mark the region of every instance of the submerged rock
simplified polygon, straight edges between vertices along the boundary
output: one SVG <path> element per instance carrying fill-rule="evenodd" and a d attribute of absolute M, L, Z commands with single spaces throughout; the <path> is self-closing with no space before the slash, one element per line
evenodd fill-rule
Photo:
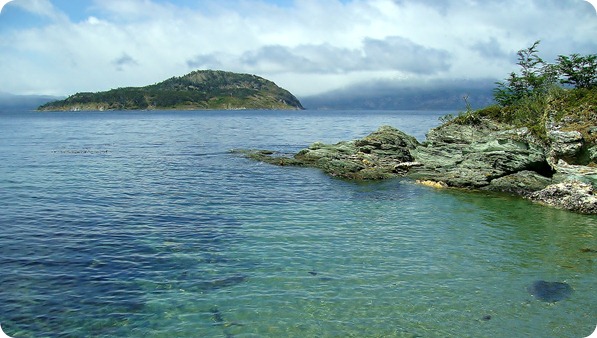
<path fill-rule="evenodd" d="M 534 296 L 541 301 L 553 303 L 569 298 L 573 292 L 572 288 L 569 284 L 561 282 L 550 282 L 539 280 L 529 286 L 527 290 L 530 294 Z"/>

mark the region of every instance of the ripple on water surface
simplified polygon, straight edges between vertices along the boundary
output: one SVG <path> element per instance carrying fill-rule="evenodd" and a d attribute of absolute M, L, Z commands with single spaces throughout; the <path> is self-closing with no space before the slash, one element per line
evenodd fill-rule
<path fill-rule="evenodd" d="M 4 331 L 13 336 L 240 336 L 302 337 L 309 336 L 389 336 L 393 337 L 460 336 L 534 336 L 551 337 L 588 335 L 595 326 L 597 225 L 595 218 L 540 207 L 522 200 L 494 194 L 472 194 L 421 187 L 406 180 L 356 183 L 331 178 L 314 169 L 277 167 L 250 161 L 227 152 L 237 148 L 273 149 L 292 153 L 313 141 L 334 142 L 363 136 L 387 123 L 422 137 L 423 132 L 435 125 L 437 116 L 394 112 L 342 113 L 245 113 L 149 112 L 135 113 L 25 115 L 0 120 L 0 280 L 0 322 Z M 543 302 L 527 291 L 537 280 L 564 282 L 574 290 L 556 302 Z"/>

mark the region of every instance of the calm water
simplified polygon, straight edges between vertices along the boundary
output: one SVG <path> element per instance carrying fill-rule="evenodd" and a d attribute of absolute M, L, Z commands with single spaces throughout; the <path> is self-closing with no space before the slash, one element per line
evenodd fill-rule
<path fill-rule="evenodd" d="M 228 151 L 237 148 L 260 148 L 294 152 L 317 140 L 330 143 L 364 136 L 388 123 L 422 139 L 441 114 L 402 112 L 178 112 L 2 114 L 0 122 L 0 326 L 12 337 L 527 337 L 586 337 L 597 325 L 597 254 L 586 249 L 597 250 L 597 218 L 549 209 L 502 195 L 433 190 L 405 180 L 357 183 L 333 179 L 314 169 L 277 167 L 244 159 Z M 527 286 L 539 279 L 568 282 L 575 290 L 570 298 L 553 304 L 539 301 L 527 292 Z"/>

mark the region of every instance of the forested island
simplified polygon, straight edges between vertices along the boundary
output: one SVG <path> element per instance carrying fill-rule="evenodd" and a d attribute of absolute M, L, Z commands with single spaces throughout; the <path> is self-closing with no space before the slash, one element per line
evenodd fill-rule
<path fill-rule="evenodd" d="M 94 111 L 117 110 L 228 110 L 253 109 L 300 110 L 304 108 L 297 98 L 287 90 L 279 87 L 273 82 L 255 75 L 211 70 L 199 70 L 180 77 L 174 77 L 159 83 L 142 87 L 131 87 L 119 88 L 96 93 L 86 92 L 77 93 L 63 100 L 50 102 L 39 107 L 39 111 Z"/>

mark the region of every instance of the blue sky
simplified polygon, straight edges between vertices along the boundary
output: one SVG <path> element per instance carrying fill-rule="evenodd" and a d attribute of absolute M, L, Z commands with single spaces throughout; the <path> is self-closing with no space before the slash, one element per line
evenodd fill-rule
<path fill-rule="evenodd" d="M 583 0 L 228 0 L 12 0 L 0 12 L 0 93 L 68 95 L 81 91 L 99 91 L 117 87 L 146 85 L 198 69 L 217 69 L 254 74 L 268 78 L 299 96 L 307 96 L 355 85 L 380 82 L 393 86 L 424 86 L 440 81 L 497 81 L 515 69 L 516 51 L 541 40 L 539 51 L 550 62 L 559 54 L 597 54 L 597 11 Z"/>

